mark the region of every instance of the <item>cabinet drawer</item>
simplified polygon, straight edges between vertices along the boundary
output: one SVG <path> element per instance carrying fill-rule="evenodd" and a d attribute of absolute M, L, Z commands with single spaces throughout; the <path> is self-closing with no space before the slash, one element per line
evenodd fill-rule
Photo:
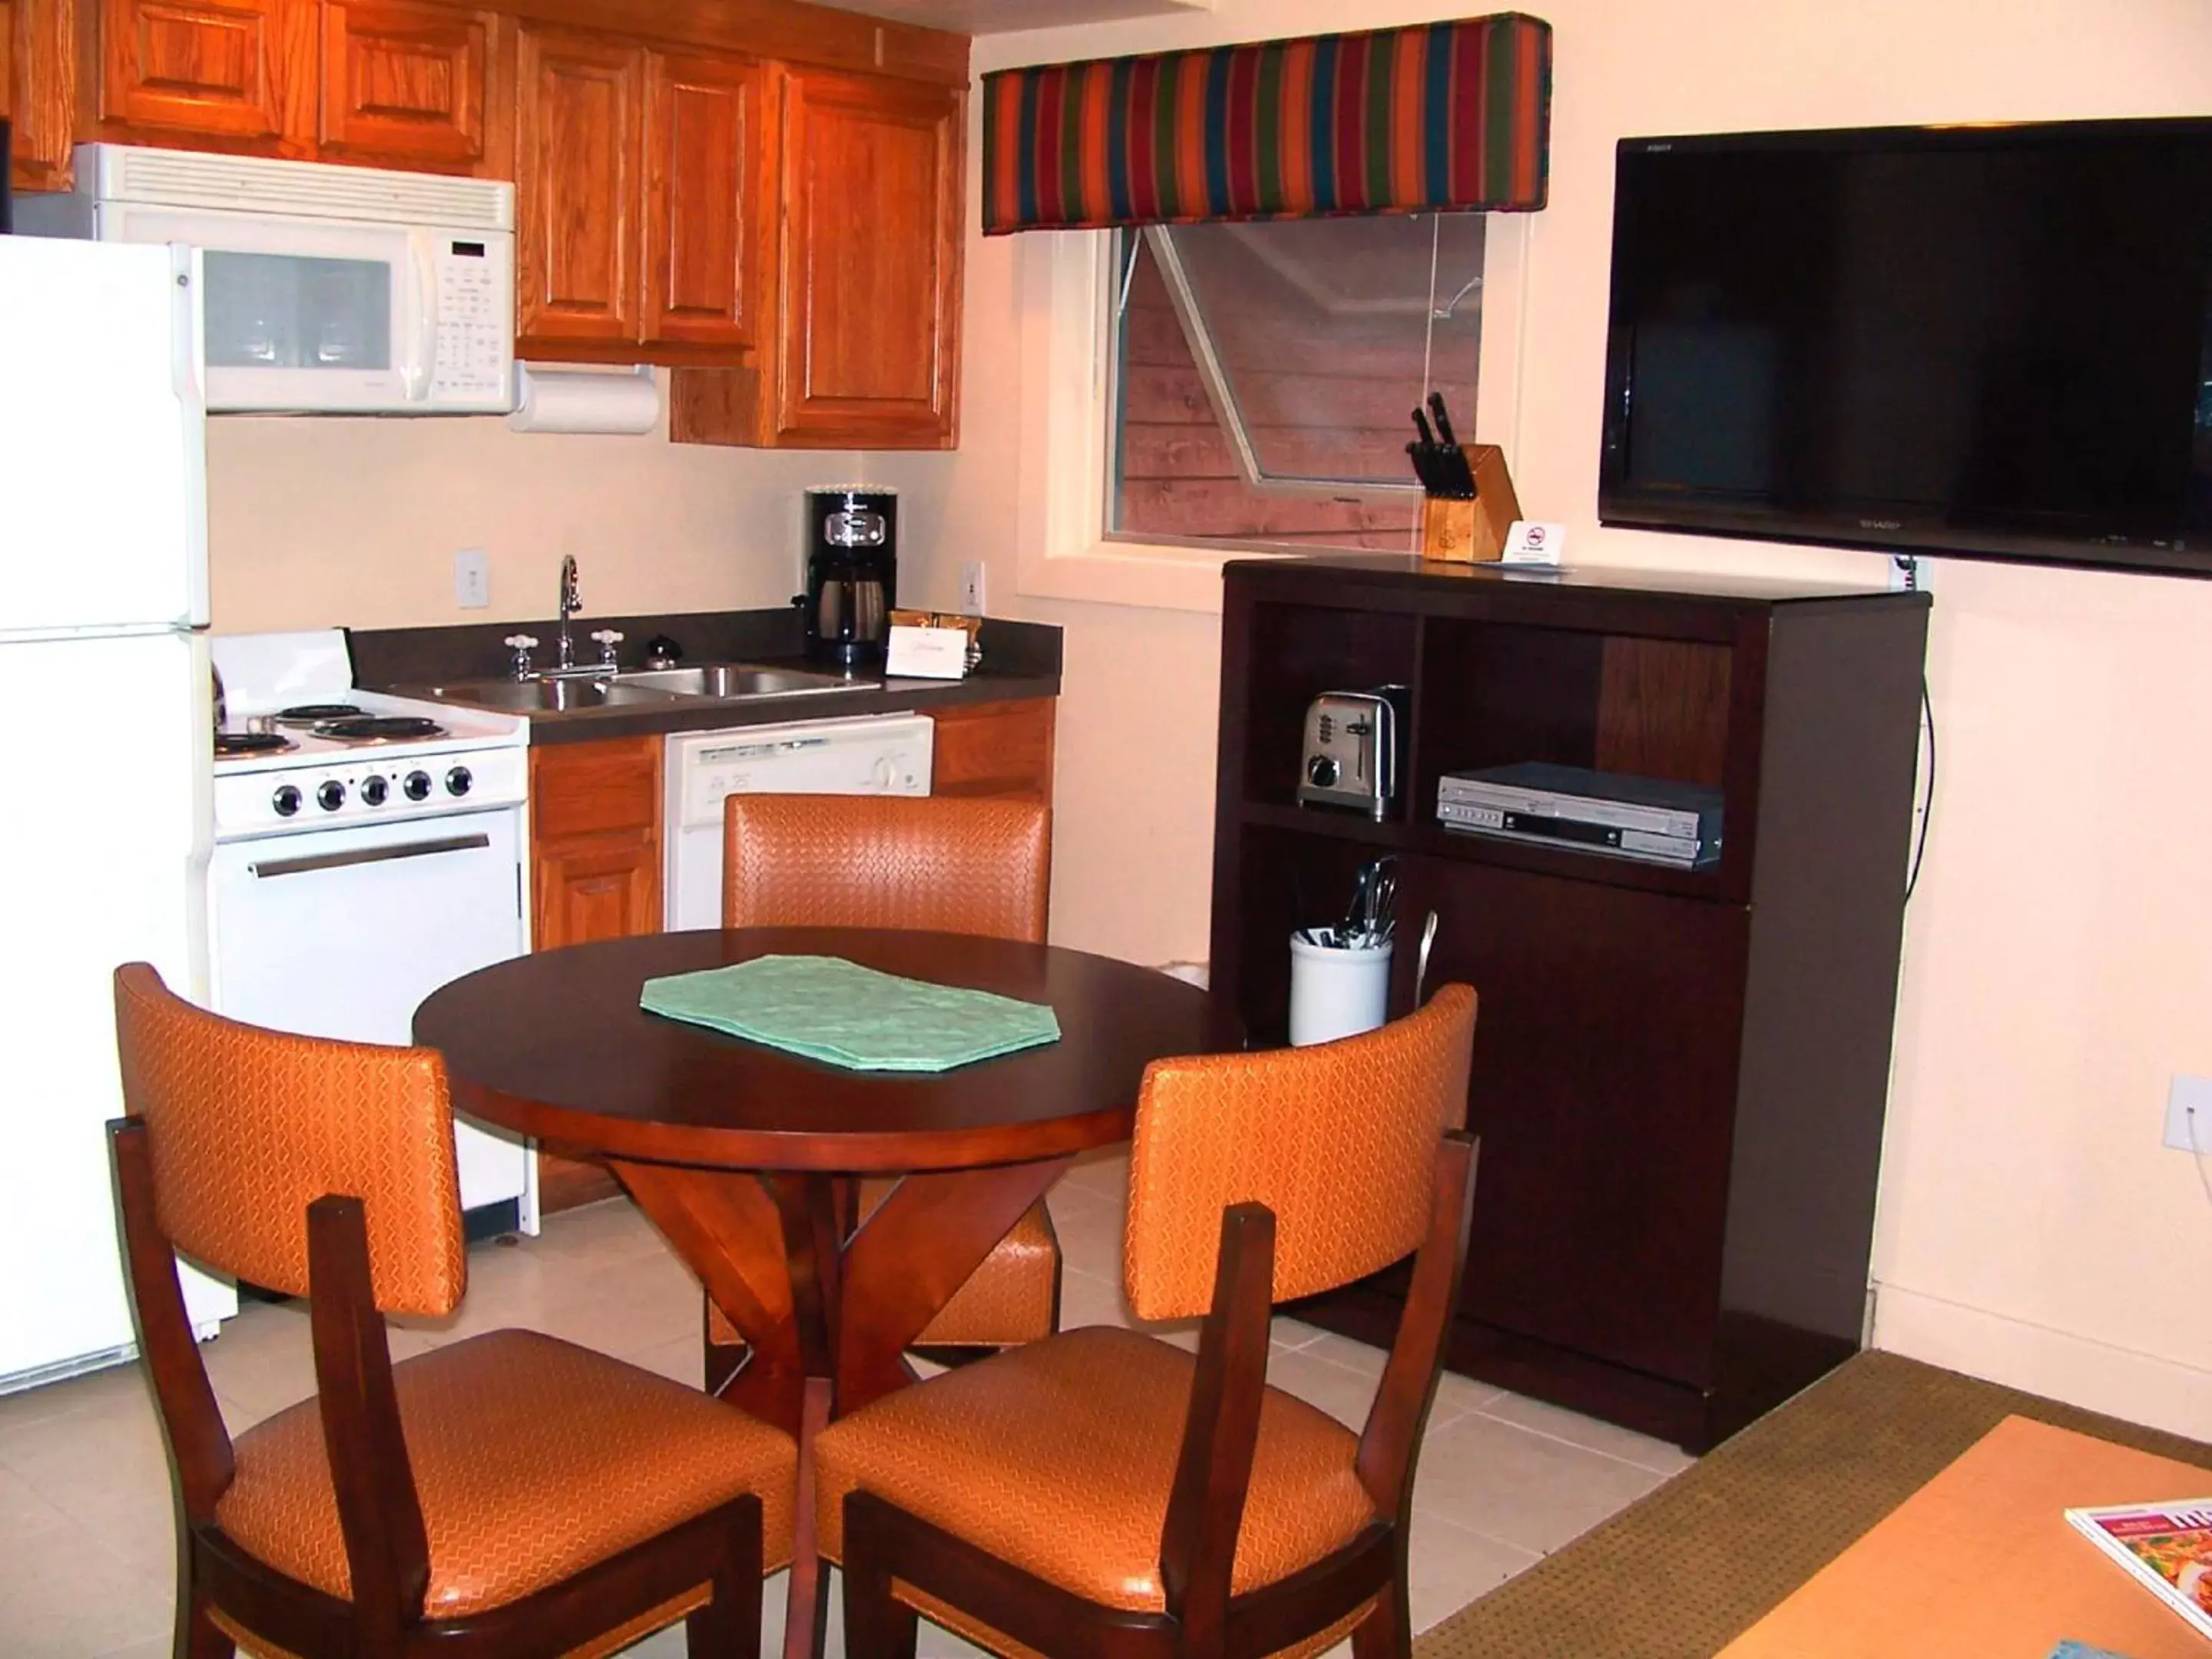
<path fill-rule="evenodd" d="M 1054 702 L 1049 698 L 970 705 L 932 711 L 935 726 L 932 793 L 938 795 L 1023 799 L 1050 802 L 1053 786 Z"/>
<path fill-rule="evenodd" d="M 659 815 L 663 739 L 652 737 L 570 744 L 532 750 L 531 776 L 532 834 L 538 842 L 631 830 L 654 834 Z"/>

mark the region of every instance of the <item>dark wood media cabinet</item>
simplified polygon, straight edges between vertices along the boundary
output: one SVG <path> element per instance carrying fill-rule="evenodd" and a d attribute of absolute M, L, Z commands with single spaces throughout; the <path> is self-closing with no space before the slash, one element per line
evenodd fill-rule
<path fill-rule="evenodd" d="M 1225 573 L 1212 947 L 1215 987 L 1236 1000 L 1256 1043 L 1286 1038 L 1291 931 L 1341 912 L 1357 866 L 1383 851 L 1398 855 L 1399 922 L 1390 1012 L 1411 1006 L 1416 940 L 1429 911 L 1440 918 L 1427 983 L 1467 981 L 1480 994 L 1468 1121 L 1482 1137 L 1472 1243 L 1448 1361 L 1453 1369 L 1704 1449 L 1843 1361 L 1861 1342 L 1902 933 L 1928 597 L 1584 568 L 1547 574 L 1350 556 L 1230 563 Z M 1721 788 L 1723 846 L 1717 863 L 1690 871 L 1442 830 L 1434 821 L 1438 778 L 1449 770 L 1538 760 Z M 1305 707 L 1321 691 L 1398 683 L 1411 689 L 1400 794 L 1384 821 L 1295 804 Z M 1313 1322 L 1387 1346 L 1403 1298 L 1396 1269 L 1295 1310 Z"/>

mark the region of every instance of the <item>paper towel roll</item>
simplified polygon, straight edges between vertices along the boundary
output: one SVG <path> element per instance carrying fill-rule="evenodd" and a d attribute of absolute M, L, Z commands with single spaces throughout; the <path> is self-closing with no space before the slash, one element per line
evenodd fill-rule
<path fill-rule="evenodd" d="M 659 388 L 650 366 L 614 369 L 516 364 L 517 400 L 508 424 L 518 432 L 646 434 L 656 429 L 661 410 Z"/>

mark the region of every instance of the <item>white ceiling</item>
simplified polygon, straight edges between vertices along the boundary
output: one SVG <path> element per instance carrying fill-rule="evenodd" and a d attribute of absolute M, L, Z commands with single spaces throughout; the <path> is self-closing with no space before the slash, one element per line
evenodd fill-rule
<path fill-rule="evenodd" d="M 839 9 L 975 35 L 989 34 L 1139 17 L 1173 15 L 1212 9 L 1214 0 L 831 0 Z"/>

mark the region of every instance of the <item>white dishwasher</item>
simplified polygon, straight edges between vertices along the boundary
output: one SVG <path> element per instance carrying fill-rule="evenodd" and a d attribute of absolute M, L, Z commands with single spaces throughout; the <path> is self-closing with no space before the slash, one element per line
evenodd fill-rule
<path fill-rule="evenodd" d="M 925 714 L 894 714 L 674 734 L 668 738 L 665 769 L 666 797 L 665 924 L 672 931 L 719 927 L 721 921 L 725 799 L 734 793 L 786 793 L 927 795 L 931 787 L 934 723 Z"/>

